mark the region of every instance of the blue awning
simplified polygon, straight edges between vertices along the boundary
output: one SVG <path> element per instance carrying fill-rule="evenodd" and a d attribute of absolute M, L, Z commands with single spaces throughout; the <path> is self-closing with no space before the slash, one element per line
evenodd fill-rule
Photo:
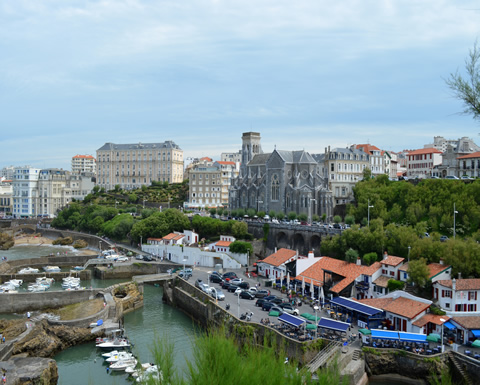
<path fill-rule="evenodd" d="M 371 306 L 366 305 L 352 299 L 347 298 L 343 297 L 336 297 L 331 300 L 331 303 L 345 308 L 354 311 L 361 313 L 368 316 L 372 316 L 379 313 L 384 312 L 380 309 L 378 309 Z"/>
<path fill-rule="evenodd" d="M 283 313 L 278 319 L 278 320 L 283 322 L 291 326 L 298 327 L 304 323 L 306 322 L 306 320 L 294 316 L 287 313 Z"/>
<path fill-rule="evenodd" d="M 371 336 L 373 339 L 378 338 L 376 339 L 395 340 L 399 340 L 399 332 L 397 331 L 391 331 L 376 329 L 372 329 L 371 332 Z"/>
<path fill-rule="evenodd" d="M 345 322 L 337 321 L 325 318 L 321 318 L 318 324 L 318 327 L 325 328 L 337 331 L 346 332 L 350 326 L 350 324 Z"/>
<path fill-rule="evenodd" d="M 398 332 L 401 341 L 411 342 L 422 343 L 427 343 L 427 339 L 426 341 L 427 336 L 424 334 L 414 333 Z"/>
<path fill-rule="evenodd" d="M 476 337 L 480 337 L 480 330 L 476 329 L 472 329 L 474 330 L 471 330 L 472 334 Z"/>
<path fill-rule="evenodd" d="M 456 327 L 449 321 L 448 321 L 443 324 L 446 328 L 447 328 L 451 330 L 456 329 Z"/>

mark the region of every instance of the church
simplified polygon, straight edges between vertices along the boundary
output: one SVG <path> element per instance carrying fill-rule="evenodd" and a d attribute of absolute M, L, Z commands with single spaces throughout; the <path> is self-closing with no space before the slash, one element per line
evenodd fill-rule
<path fill-rule="evenodd" d="M 307 215 L 310 221 L 315 214 L 321 217 L 325 213 L 327 220 L 332 218 L 333 204 L 332 195 L 328 188 L 328 182 L 327 171 L 306 151 L 287 151 L 274 149 L 272 153 L 263 153 L 261 146 L 261 140 L 260 133 L 254 132 L 248 132 L 242 134 L 242 156 L 239 175 L 233 180 L 230 188 L 229 203 L 231 209 L 247 209 L 252 208 L 258 211 L 268 212 L 272 211 L 285 213 L 294 212 L 298 215 L 303 213 Z"/>

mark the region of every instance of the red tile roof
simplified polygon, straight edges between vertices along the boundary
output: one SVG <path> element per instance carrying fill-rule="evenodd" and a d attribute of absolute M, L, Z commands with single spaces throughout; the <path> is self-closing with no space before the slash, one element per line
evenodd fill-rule
<path fill-rule="evenodd" d="M 371 275 L 376 271 L 381 268 L 381 265 L 377 262 L 369 266 L 358 265 L 341 260 L 328 257 L 322 257 L 320 260 L 310 267 L 306 269 L 303 273 L 297 276 L 297 279 L 301 280 L 303 276 L 307 283 L 311 278 L 323 285 L 324 271 L 331 272 L 340 276 L 344 277 L 344 279 L 339 281 L 330 289 L 332 292 L 339 293 L 361 275 L 363 274 L 367 275 Z"/>
<path fill-rule="evenodd" d="M 450 319 L 451 318 L 445 315 L 437 315 L 429 313 L 430 314 L 426 314 L 411 324 L 418 327 L 422 327 L 428 323 L 432 323 L 436 325 L 441 326 L 442 324 Z M 440 321 L 440 319 L 442 319 L 445 321 Z"/>
<path fill-rule="evenodd" d="M 397 315 L 411 319 L 416 317 L 419 314 L 429 308 L 430 305 L 425 303 L 402 297 L 396 298 L 386 298 L 366 299 L 362 299 L 358 301 L 383 310 Z"/>
<path fill-rule="evenodd" d="M 459 157 L 456 159 L 464 159 L 475 158 L 479 158 L 480 156 L 480 150 L 479 152 L 475 152 L 470 154 Z"/>
<path fill-rule="evenodd" d="M 471 290 L 480 290 L 480 279 L 457 279 L 456 282 L 456 290 L 462 291 Z M 440 280 L 436 282 L 443 286 L 450 288 L 452 288 L 452 280 Z"/>
<path fill-rule="evenodd" d="M 163 240 L 178 240 L 184 237 L 184 235 L 183 234 L 171 233 L 163 237 Z"/>
<path fill-rule="evenodd" d="M 231 161 L 217 161 L 216 163 L 224 165 L 235 165 L 235 162 Z"/>
<path fill-rule="evenodd" d="M 466 329 L 480 329 L 480 316 L 462 316 L 460 317 L 454 317 L 451 319 Z"/>
<path fill-rule="evenodd" d="M 280 248 L 282 249 L 277 250 L 277 252 L 267 257 L 263 260 L 261 262 L 269 264 L 275 266 L 279 266 L 281 265 L 296 255 L 296 251 L 284 248 Z"/>
<path fill-rule="evenodd" d="M 378 286 L 386 288 L 388 286 L 388 282 L 390 279 L 394 279 L 395 278 L 385 276 L 381 275 L 383 276 L 378 277 L 373 283 Z"/>
<path fill-rule="evenodd" d="M 77 155 L 72 157 L 74 158 L 72 159 L 78 159 L 76 158 L 80 159 L 82 158 L 89 159 L 93 159 L 95 158 L 91 155 Z"/>
<path fill-rule="evenodd" d="M 381 263 L 381 264 L 393 266 L 397 266 L 405 260 L 405 258 L 393 256 L 387 256 L 386 258 L 379 262 Z"/>
<path fill-rule="evenodd" d="M 443 152 L 434 148 L 423 148 L 421 149 L 415 150 L 408 152 L 408 156 L 412 155 L 429 154 L 433 154 L 435 153 L 440 154 Z"/>
<path fill-rule="evenodd" d="M 433 277 L 442 272 L 445 270 L 449 269 L 451 266 L 438 263 L 432 263 L 426 266 L 428 268 L 430 272 L 429 279 L 433 278 Z"/>
<path fill-rule="evenodd" d="M 367 153 L 372 154 L 373 151 L 381 151 L 379 148 L 373 145 L 367 144 L 358 144 L 360 145 L 356 145 L 356 149 L 360 149 Z"/>
<path fill-rule="evenodd" d="M 218 247 L 229 247 L 232 242 L 230 241 L 219 241 L 214 244 Z"/>

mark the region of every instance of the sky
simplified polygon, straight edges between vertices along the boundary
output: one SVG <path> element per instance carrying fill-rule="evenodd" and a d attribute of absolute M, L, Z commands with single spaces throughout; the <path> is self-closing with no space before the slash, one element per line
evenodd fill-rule
<path fill-rule="evenodd" d="M 463 109 L 461 102 L 454 98 L 444 81 L 454 72 L 464 73 L 464 60 L 480 34 L 480 2 L 467 0 L 294 0 L 83 0 L 1 0 L 0 8 L 0 167 L 29 165 L 33 167 L 71 169 L 71 157 L 77 154 L 95 154 L 106 143 L 156 143 L 171 139 L 184 150 L 184 158 L 207 156 L 218 159 L 221 152 L 237 152 L 241 147 L 242 132 L 261 132 L 263 151 L 303 149 L 311 153 L 323 153 L 326 147 L 345 147 L 352 144 L 369 143 L 388 151 L 421 148 L 438 135 L 452 140 L 466 135 L 480 145 L 480 126 L 470 116 L 459 114 Z"/>

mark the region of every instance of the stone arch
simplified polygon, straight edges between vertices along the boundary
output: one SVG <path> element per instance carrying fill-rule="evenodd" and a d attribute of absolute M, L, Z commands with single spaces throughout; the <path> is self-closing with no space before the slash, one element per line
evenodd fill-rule
<path fill-rule="evenodd" d="M 310 239 L 310 250 L 314 252 L 315 255 L 320 255 L 321 249 L 320 250 L 321 242 L 321 236 L 316 234 L 313 234 Z"/>
<path fill-rule="evenodd" d="M 288 236 L 285 232 L 281 231 L 277 234 L 276 239 L 276 244 L 278 249 L 281 248 L 290 248 L 290 242 Z"/>
<path fill-rule="evenodd" d="M 302 233 L 298 232 L 297 234 L 296 232 L 293 238 L 293 250 L 298 250 L 299 253 L 305 255 L 306 255 L 305 250 L 306 246 L 305 241 L 305 239 Z"/>

